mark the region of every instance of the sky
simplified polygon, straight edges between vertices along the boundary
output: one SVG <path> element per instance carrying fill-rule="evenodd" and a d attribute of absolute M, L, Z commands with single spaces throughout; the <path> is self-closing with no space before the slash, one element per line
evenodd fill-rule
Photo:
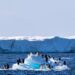
<path fill-rule="evenodd" d="M 35 35 L 42 36 L 71 36 L 75 35 L 75 0 L 0 0 L 0 36 L 37 36 Z"/>

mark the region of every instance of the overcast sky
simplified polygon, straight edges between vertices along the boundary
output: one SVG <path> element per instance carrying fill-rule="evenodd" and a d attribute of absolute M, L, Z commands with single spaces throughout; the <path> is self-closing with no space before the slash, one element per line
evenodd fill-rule
<path fill-rule="evenodd" d="M 37 35 L 50 36 L 68 36 L 75 35 L 75 0 L 0 0 L 0 36 L 30 36 L 35 35 L 33 36 Z"/>

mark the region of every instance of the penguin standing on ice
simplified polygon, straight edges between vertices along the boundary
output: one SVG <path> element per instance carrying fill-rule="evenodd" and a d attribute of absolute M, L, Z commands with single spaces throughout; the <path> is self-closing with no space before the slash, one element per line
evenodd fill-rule
<path fill-rule="evenodd" d="M 21 62 L 21 60 L 19 58 L 17 61 L 18 66 Z"/>
<path fill-rule="evenodd" d="M 21 59 L 21 63 L 24 63 L 24 59 Z"/>
<path fill-rule="evenodd" d="M 48 57 L 49 56 L 45 55 L 45 61 L 48 62 Z"/>
<path fill-rule="evenodd" d="M 64 61 L 63 64 L 66 65 L 66 61 Z"/>
<path fill-rule="evenodd" d="M 4 69 L 9 69 L 9 64 L 5 64 L 7 65 L 4 65 Z"/>

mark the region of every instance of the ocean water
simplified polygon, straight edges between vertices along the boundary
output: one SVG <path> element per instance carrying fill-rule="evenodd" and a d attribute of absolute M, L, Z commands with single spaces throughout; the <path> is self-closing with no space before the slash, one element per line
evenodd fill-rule
<path fill-rule="evenodd" d="M 75 75 L 75 53 L 45 53 L 53 57 L 57 58 L 61 57 L 61 60 L 65 60 L 67 63 L 67 64 L 70 68 L 70 70 L 60 71 L 52 71 L 54 70 L 48 71 L 36 71 L 22 70 L 0 70 L 0 75 Z M 20 58 L 26 58 L 27 57 L 27 53 L 11 53 L 13 54 L 10 53 L 6 54 L 0 54 L 0 68 L 2 68 L 4 64 L 9 64 L 11 68 L 12 64 L 16 63 L 16 60 Z"/>

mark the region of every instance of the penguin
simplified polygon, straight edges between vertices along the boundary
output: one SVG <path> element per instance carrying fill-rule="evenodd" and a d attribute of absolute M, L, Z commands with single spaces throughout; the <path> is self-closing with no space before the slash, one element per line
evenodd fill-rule
<path fill-rule="evenodd" d="M 21 62 L 21 60 L 19 58 L 17 61 L 18 66 Z"/>
<path fill-rule="evenodd" d="M 66 65 L 66 61 L 64 61 L 63 64 Z"/>
<path fill-rule="evenodd" d="M 21 63 L 24 63 L 24 59 L 21 59 Z"/>

